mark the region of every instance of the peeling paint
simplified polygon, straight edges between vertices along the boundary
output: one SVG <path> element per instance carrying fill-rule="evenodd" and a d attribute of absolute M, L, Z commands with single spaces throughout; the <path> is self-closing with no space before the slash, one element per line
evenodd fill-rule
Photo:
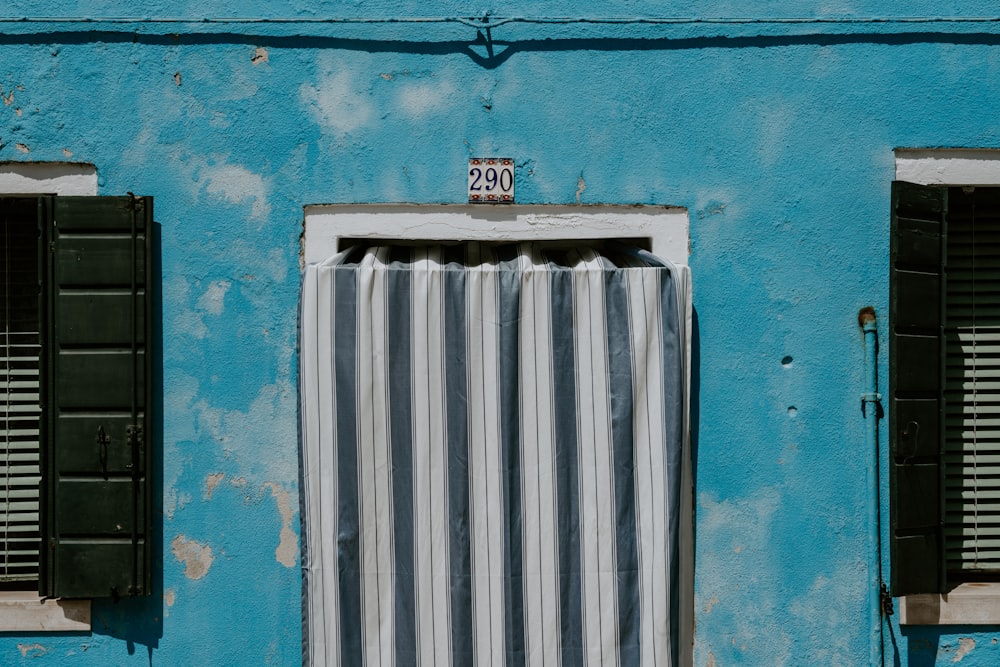
<path fill-rule="evenodd" d="M 708 600 L 705 606 L 705 614 L 710 614 L 714 605 L 719 603 L 718 597 L 713 597 Z"/>
<path fill-rule="evenodd" d="M 37 658 L 45 655 L 49 649 L 45 646 L 38 643 L 32 644 L 18 644 L 17 647 L 23 657 Z"/>
<path fill-rule="evenodd" d="M 233 479 L 229 482 L 232 486 L 240 488 L 246 487 L 247 483 L 246 478 L 241 476 Z"/>
<path fill-rule="evenodd" d="M 72 157 L 73 155 L 72 151 L 66 148 L 63 148 L 62 151 L 65 157 Z"/>
<path fill-rule="evenodd" d="M 280 531 L 279 544 L 275 551 L 276 560 L 281 564 L 287 567 L 294 567 L 296 561 L 297 543 L 297 538 L 291 527 L 293 516 L 290 494 L 280 484 L 269 482 L 263 486 L 269 488 L 276 501 L 282 520 L 282 526 Z"/>
<path fill-rule="evenodd" d="M 975 648 L 976 644 L 975 640 L 972 638 L 959 638 L 959 648 L 952 660 L 953 664 L 959 662 Z"/>
<path fill-rule="evenodd" d="M 251 216 L 260 221 L 270 216 L 271 206 L 268 200 L 269 187 L 263 177 L 241 166 L 232 164 L 215 164 L 206 166 L 200 170 L 198 182 L 199 187 L 203 185 L 208 193 L 219 197 L 231 204 L 242 204 L 249 201 L 251 205 Z"/>
<path fill-rule="evenodd" d="M 171 543 L 173 553 L 177 560 L 185 564 L 185 576 L 193 580 L 201 579 L 207 574 L 214 560 L 211 547 L 207 545 L 202 545 L 181 535 L 177 535 Z"/>
<path fill-rule="evenodd" d="M 708 657 L 705 664 L 705 667 L 716 667 L 716 663 L 714 655 L 710 652 L 709 651 Z"/>
<path fill-rule="evenodd" d="M 300 101 L 309 108 L 319 123 L 342 135 L 358 129 L 366 125 L 374 113 L 374 108 L 352 77 L 350 71 L 341 71 L 324 77 L 317 85 L 303 84 L 300 89 Z"/>
<path fill-rule="evenodd" d="M 456 92 L 456 87 L 449 81 L 426 81 L 421 83 L 411 82 L 404 85 L 399 92 L 397 103 L 400 109 L 404 114 L 412 119 L 418 119 L 434 113 L 445 113 L 451 106 L 451 100 Z"/>
<path fill-rule="evenodd" d="M 251 58 L 251 62 L 255 65 L 268 62 L 269 60 L 269 55 L 267 49 L 263 47 L 257 47 L 254 54 Z"/>
<path fill-rule="evenodd" d="M 16 143 L 16 146 L 17 150 L 23 153 L 29 153 L 31 149 L 30 148 L 29 146 L 23 143 Z"/>
<path fill-rule="evenodd" d="M 206 485 L 205 500 L 211 500 L 214 491 L 225 476 L 225 473 L 216 473 L 214 474 L 209 474 L 206 480 Z"/>
<path fill-rule="evenodd" d="M 220 280 L 212 282 L 205 292 L 199 299 L 196 307 L 213 315 L 220 315 L 224 309 L 224 299 L 232 284 L 230 280 Z"/>
<path fill-rule="evenodd" d="M 587 188 L 585 181 L 582 174 L 578 178 L 577 188 L 575 193 L 576 203 L 579 204 L 581 203 L 581 195 Z"/>
<path fill-rule="evenodd" d="M 2 96 L 3 102 L 5 106 L 12 106 L 14 99 L 14 91 L 12 91 L 6 96 Z"/>
<path fill-rule="evenodd" d="M 173 75 L 174 81 L 177 86 L 181 86 L 182 81 L 182 77 L 180 72 L 178 71 Z"/>
<path fill-rule="evenodd" d="M 704 219 L 711 216 L 724 214 L 727 204 L 713 200 L 696 213 L 698 219 Z"/>

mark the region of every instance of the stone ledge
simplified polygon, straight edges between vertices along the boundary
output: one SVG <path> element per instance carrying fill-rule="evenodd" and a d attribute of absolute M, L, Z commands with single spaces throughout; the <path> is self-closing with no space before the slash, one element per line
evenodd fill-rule
<path fill-rule="evenodd" d="M 967 583 L 959 586 L 945 594 L 929 594 L 911 595 L 899 598 L 900 624 L 905 625 L 1000 625 L 1000 583 Z"/>
<path fill-rule="evenodd" d="M 91 628 L 91 600 L 79 600 L 42 599 L 36 593 L 24 592 L 0 592 L 0 632 L 89 632 Z"/>

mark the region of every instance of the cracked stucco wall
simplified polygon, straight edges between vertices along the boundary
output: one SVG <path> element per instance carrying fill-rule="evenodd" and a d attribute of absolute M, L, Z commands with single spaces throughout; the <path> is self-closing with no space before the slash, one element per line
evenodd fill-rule
<path fill-rule="evenodd" d="M 702 667 L 866 664 L 869 640 L 863 624 L 867 557 L 862 422 L 858 411 L 862 350 L 854 317 L 863 304 L 887 313 L 888 199 L 895 146 L 1000 147 L 1000 33 L 995 25 L 947 28 L 962 34 L 935 35 L 936 27 L 850 26 L 637 27 L 501 26 L 492 57 L 467 26 L 169 26 L 6 24 L 0 34 L 0 160 L 79 161 L 96 164 L 101 194 L 152 194 L 162 237 L 163 423 L 157 595 L 147 601 L 96 602 L 92 635 L 0 637 L 0 664 L 300 664 L 296 328 L 302 205 L 320 203 L 463 202 L 466 158 L 499 153 L 516 157 L 519 203 L 665 203 L 689 209 L 698 344 L 696 349 L 697 529 L 695 665 Z M 891 626 L 900 665 L 1000 665 L 997 628 L 902 628 Z M 240 16 L 466 16 L 470 8 L 456 1 L 339 3 L 247 0 Z M 663 2 L 558 2 L 490 5 L 494 15 L 607 16 L 664 15 Z M 886 0 L 828 3 L 821 8 L 798 0 L 755 4 L 754 14 L 884 16 L 900 11 Z M 80 3 L 49 2 L 45 16 L 138 16 L 153 12 L 134 0 L 112 0 L 84 13 Z M 223 0 L 161 0 L 154 12 L 164 16 L 236 16 Z M 907 5 L 906 15 L 995 15 L 996 7 L 982 0 L 955 5 L 919 0 Z M 676 16 L 731 16 L 747 10 L 719 0 L 689 0 L 668 8 Z M 8 0 L 4 16 L 40 14 L 37 0 Z"/>

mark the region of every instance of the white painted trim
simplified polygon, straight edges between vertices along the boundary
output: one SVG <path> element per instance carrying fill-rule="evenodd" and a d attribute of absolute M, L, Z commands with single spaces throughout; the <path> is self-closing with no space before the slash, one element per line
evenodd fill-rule
<path fill-rule="evenodd" d="M 33 591 L 1 591 L 0 596 L 0 632 L 89 632 L 91 628 L 91 600 L 79 600 L 43 599 Z M 90 164 L 73 163 L 0 162 L 0 194 L 51 194 L 67 196 L 74 195 L 91 196 L 96 195 L 98 186 L 95 166 Z"/>
<path fill-rule="evenodd" d="M 896 149 L 895 154 L 896 179 L 919 184 L 957 186 L 969 185 L 1000 186 L 1000 149 Z M 1000 583 L 967 583 L 945 594 L 924 594 L 899 597 L 900 625 L 1000 624 Z"/>
<path fill-rule="evenodd" d="M 1000 149 L 896 149 L 895 156 L 896 180 L 928 185 L 948 185 L 952 186 L 971 185 L 1000 185 Z"/>
<path fill-rule="evenodd" d="M 77 163 L 7 162 L 0 162 L 0 194 L 44 194 L 93 196 L 97 194 L 98 186 L 96 168 L 93 164 Z"/>
<path fill-rule="evenodd" d="M 89 632 L 91 628 L 91 600 L 72 600 L 44 599 L 33 593 L 25 592 L 0 592 L 0 632 Z"/>
<path fill-rule="evenodd" d="M 676 264 L 686 265 L 688 260 L 689 217 L 686 209 L 673 207 L 637 206 L 409 205 L 317 205 L 305 207 L 304 260 L 306 264 L 322 261 L 338 251 L 341 239 L 352 238 L 399 240 L 470 240 L 493 241 L 518 240 L 642 239 L 653 253 Z"/>
<path fill-rule="evenodd" d="M 932 594 L 910 595 L 899 599 L 900 625 L 1000 625 L 1000 583 L 966 583 L 945 594 Z"/>

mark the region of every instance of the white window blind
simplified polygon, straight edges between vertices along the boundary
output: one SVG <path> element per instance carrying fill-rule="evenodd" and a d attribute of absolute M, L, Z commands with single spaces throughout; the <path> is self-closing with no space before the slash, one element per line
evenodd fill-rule
<path fill-rule="evenodd" d="M 944 450 L 945 556 L 950 581 L 973 580 L 980 574 L 996 576 L 1000 571 L 1000 214 L 993 189 L 981 188 L 974 192 L 954 188 L 950 197 L 946 239 L 945 358 L 945 427 Z"/>
<path fill-rule="evenodd" d="M 30 581 L 38 579 L 39 518 L 39 435 L 40 431 L 38 273 L 37 225 L 31 200 L 0 199 L 1 233 L 3 240 L 0 264 L 3 280 L 0 296 L 0 441 L 0 582 Z"/>

